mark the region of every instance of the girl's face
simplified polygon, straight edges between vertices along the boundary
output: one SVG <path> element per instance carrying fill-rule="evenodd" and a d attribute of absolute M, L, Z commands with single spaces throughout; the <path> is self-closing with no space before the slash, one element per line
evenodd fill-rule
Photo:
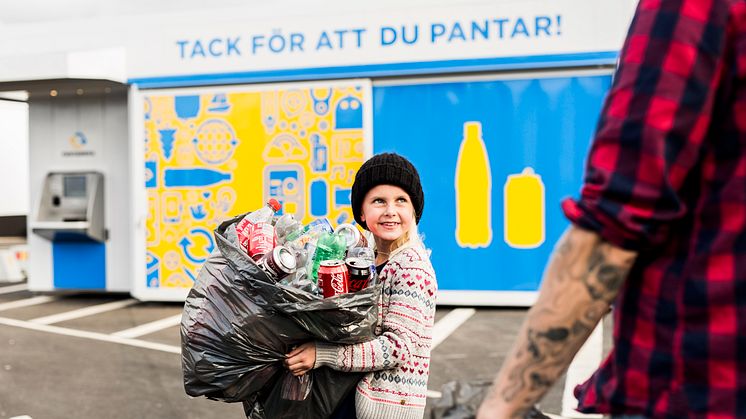
<path fill-rule="evenodd" d="M 409 230 L 414 220 L 414 209 L 409 195 L 400 187 L 391 185 L 378 185 L 367 192 L 363 202 L 361 220 L 366 223 L 369 231 L 375 236 L 377 244 L 380 248 L 388 249 L 391 244 Z"/>

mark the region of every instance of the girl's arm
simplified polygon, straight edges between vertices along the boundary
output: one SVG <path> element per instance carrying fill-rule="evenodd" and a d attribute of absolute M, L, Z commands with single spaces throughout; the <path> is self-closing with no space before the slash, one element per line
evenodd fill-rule
<path fill-rule="evenodd" d="M 437 290 L 436 280 L 431 265 L 414 250 L 406 250 L 401 256 L 391 260 L 386 268 L 394 270 L 387 280 L 392 282 L 390 288 L 384 288 L 384 292 L 390 292 L 388 311 L 382 319 L 382 334 L 370 341 L 351 345 L 339 345 L 316 341 L 316 353 L 314 369 L 324 365 L 337 370 L 360 372 L 382 370 L 402 366 L 416 353 L 428 352 L 425 350 L 416 350 L 418 346 L 429 348 L 431 344 L 431 333 L 435 310 L 435 294 Z"/>

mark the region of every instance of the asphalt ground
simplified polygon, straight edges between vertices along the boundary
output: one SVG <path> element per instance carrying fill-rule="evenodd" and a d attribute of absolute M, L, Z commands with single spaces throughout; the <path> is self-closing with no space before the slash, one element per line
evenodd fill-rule
<path fill-rule="evenodd" d="M 42 295 L 29 293 L 22 284 L 0 284 L 0 418 L 39 419 L 74 418 L 82 419 L 119 418 L 244 418 L 242 406 L 186 396 L 183 387 L 179 350 L 180 341 L 178 319 L 183 307 L 181 303 L 136 302 L 127 295 L 103 294 Z M 442 307 L 436 313 L 436 345 L 432 352 L 428 405 L 425 417 L 429 418 L 444 384 L 453 381 L 476 383 L 491 381 L 508 351 L 526 313 L 526 309 L 466 308 Z M 542 411 L 560 414 L 564 379 L 558 382 L 541 404 Z"/>

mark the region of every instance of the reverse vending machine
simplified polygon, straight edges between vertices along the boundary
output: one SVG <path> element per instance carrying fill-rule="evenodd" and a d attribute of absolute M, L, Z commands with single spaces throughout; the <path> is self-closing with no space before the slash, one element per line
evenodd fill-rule
<path fill-rule="evenodd" d="M 31 224 L 31 231 L 55 243 L 77 243 L 81 242 L 102 243 L 106 241 L 106 231 L 104 227 L 103 194 L 103 174 L 94 172 L 83 173 L 77 172 L 71 173 L 51 173 L 46 176 L 35 220 Z"/>
<path fill-rule="evenodd" d="M 105 243 L 107 239 L 104 218 L 104 181 L 102 173 L 92 172 L 72 172 L 70 173 L 49 173 L 45 179 L 35 218 L 30 223 L 30 230 L 36 235 L 50 241 L 52 249 L 53 281 L 56 288 L 86 289 L 105 289 L 106 263 Z"/>
<path fill-rule="evenodd" d="M 132 234 L 134 221 L 130 214 L 132 181 L 129 157 L 130 136 L 127 100 L 128 90 L 126 85 L 110 81 L 77 79 L 19 83 L 18 87 L 29 89 L 29 176 L 31 212 L 28 218 L 29 291 L 58 291 L 129 292 L 132 280 Z"/>

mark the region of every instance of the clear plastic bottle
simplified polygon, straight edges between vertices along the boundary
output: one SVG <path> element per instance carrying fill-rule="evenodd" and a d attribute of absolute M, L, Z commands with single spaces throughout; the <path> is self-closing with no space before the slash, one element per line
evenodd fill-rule
<path fill-rule="evenodd" d="M 281 204 L 275 199 L 273 198 L 268 200 L 266 204 L 261 208 L 246 215 L 243 220 L 246 220 L 247 222 L 255 225 L 259 223 L 270 223 L 273 216 L 277 212 L 281 209 Z"/>
<path fill-rule="evenodd" d="M 236 232 L 238 239 L 239 245 L 247 254 L 249 251 L 249 245 L 250 237 L 256 225 L 263 223 L 270 223 L 274 214 L 281 209 L 281 204 L 275 199 L 269 199 L 265 206 L 248 214 L 236 224 Z"/>
<path fill-rule="evenodd" d="M 302 236 L 312 231 L 332 233 L 334 231 L 329 222 L 326 218 L 320 218 L 313 221 L 305 226 L 301 229 L 292 233 L 287 236 L 287 241 L 293 241 L 298 239 Z"/>
<path fill-rule="evenodd" d="M 294 234 L 299 230 L 303 229 L 303 225 L 299 221 L 295 220 L 294 216 L 289 213 L 283 215 L 277 219 L 275 226 L 276 237 L 278 244 L 285 244 L 289 235 Z"/>

